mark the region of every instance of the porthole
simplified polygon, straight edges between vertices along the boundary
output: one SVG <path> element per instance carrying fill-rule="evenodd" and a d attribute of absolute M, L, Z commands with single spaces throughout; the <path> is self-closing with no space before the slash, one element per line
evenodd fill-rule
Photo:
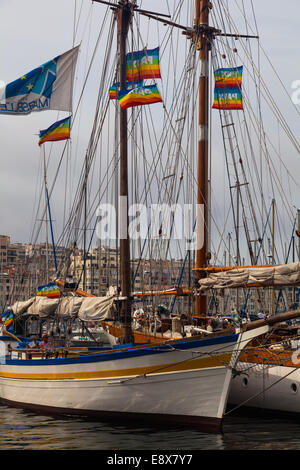
<path fill-rule="evenodd" d="M 297 384 L 296 383 L 292 383 L 291 386 L 291 391 L 294 393 L 296 393 L 298 389 Z"/>
<path fill-rule="evenodd" d="M 248 385 L 248 378 L 247 377 L 243 377 L 242 382 L 245 387 Z"/>

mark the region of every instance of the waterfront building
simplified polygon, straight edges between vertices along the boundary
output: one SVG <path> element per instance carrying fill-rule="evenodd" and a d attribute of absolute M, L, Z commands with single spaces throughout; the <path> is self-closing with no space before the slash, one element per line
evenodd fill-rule
<path fill-rule="evenodd" d="M 51 276 L 55 276 L 55 266 L 52 245 L 43 243 L 34 244 L 11 243 L 11 238 L 6 235 L 0 235 L 0 306 L 2 311 L 17 300 L 24 300 L 34 295 L 38 286 L 48 282 Z M 110 286 L 118 286 L 120 277 L 120 258 L 118 249 L 106 246 L 100 246 L 90 249 L 84 257 L 84 250 L 77 248 L 69 250 L 62 246 L 55 247 L 56 263 L 61 274 L 70 276 L 80 289 L 96 296 L 105 296 Z M 210 295 L 208 300 L 209 314 L 216 315 L 222 314 L 229 315 L 235 311 L 244 312 L 245 316 L 249 318 L 261 312 L 267 314 L 271 311 L 283 312 L 289 309 L 296 300 L 297 290 L 293 288 L 271 289 L 255 289 L 250 292 L 246 289 L 233 290 L 229 289 Z M 134 258 L 131 263 L 131 279 L 134 292 L 157 291 L 178 286 L 178 281 L 181 277 L 181 288 L 193 288 L 193 274 L 189 271 L 187 265 L 183 271 L 184 260 L 170 259 L 159 260 L 155 259 L 142 259 Z M 177 297 L 173 307 L 174 314 L 179 311 L 191 313 L 192 305 L 191 296 Z M 159 302 L 171 306 L 172 298 L 153 297 L 147 300 L 153 307 Z"/>

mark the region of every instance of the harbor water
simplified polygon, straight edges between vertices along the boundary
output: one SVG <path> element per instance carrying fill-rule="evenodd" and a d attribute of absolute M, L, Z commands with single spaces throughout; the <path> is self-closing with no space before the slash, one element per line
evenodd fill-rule
<path fill-rule="evenodd" d="M 119 451 L 131 451 L 136 453 L 144 451 L 166 451 L 181 452 L 193 454 L 203 450 L 212 451 L 276 450 L 300 450 L 300 419 L 288 416 L 262 415 L 249 410 L 237 411 L 225 417 L 222 434 L 209 434 L 195 430 L 177 429 L 172 427 L 163 429 L 146 425 L 128 425 L 120 419 L 119 423 L 108 423 L 76 417 L 56 417 L 37 414 L 23 410 L 0 405 L 0 451 L 26 450 L 35 451 L 107 451 L 114 455 Z"/>

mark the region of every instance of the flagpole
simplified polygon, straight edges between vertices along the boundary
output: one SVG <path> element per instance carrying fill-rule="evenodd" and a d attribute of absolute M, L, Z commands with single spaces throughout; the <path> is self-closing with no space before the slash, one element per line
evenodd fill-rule
<path fill-rule="evenodd" d="M 49 195 L 47 184 L 47 176 L 46 157 L 44 144 L 48 141 L 53 141 L 66 140 L 70 138 L 70 122 L 71 116 L 68 117 L 56 122 L 51 126 L 48 129 L 40 131 L 40 135 L 39 146 L 42 146 L 44 174 L 44 190 L 45 194 L 46 236 L 46 258 L 47 280 L 49 276 L 49 263 L 48 240 L 48 220 L 47 209 L 49 215 L 50 229 L 53 251 L 53 255 L 55 270 L 56 274 L 58 272 L 54 239 L 52 220 L 51 213 Z"/>
<path fill-rule="evenodd" d="M 46 259 L 47 279 L 47 283 L 49 279 L 49 265 L 48 242 L 48 221 L 47 210 L 48 208 L 49 218 L 50 230 L 52 242 L 53 250 L 54 263 L 55 267 L 55 272 L 57 273 L 58 271 L 57 266 L 56 253 L 54 239 L 52 220 L 51 213 L 49 197 L 48 189 L 47 185 L 46 166 L 46 161 L 45 148 L 44 144 L 42 144 L 43 149 L 43 153 L 44 175 L 44 180 L 45 198 L 46 220 Z"/>
<path fill-rule="evenodd" d="M 46 191 L 47 201 L 49 216 L 50 227 L 51 235 L 53 250 L 54 261 L 55 269 L 56 275 L 58 271 L 57 267 L 56 252 L 55 248 L 54 239 L 53 229 L 51 213 L 50 206 L 49 195 L 47 185 L 46 187 Z"/>
<path fill-rule="evenodd" d="M 47 200 L 47 186 L 46 167 L 46 160 L 45 149 L 44 145 L 42 145 L 43 152 L 43 156 L 44 176 L 44 184 L 45 204 L 45 209 L 46 237 L 46 278 L 48 283 L 49 277 L 49 266 L 48 247 L 48 222 L 47 205 L 48 207 Z"/>

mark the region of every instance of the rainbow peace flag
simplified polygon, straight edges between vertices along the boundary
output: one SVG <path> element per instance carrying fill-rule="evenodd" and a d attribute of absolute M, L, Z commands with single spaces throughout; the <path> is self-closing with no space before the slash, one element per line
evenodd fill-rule
<path fill-rule="evenodd" d="M 13 312 L 9 311 L 5 312 L 4 311 L 1 315 L 1 321 L 4 325 L 7 331 L 12 331 L 13 325 L 13 321 L 14 317 Z"/>
<path fill-rule="evenodd" d="M 118 83 L 116 83 L 112 85 L 109 89 L 109 99 L 117 99 L 117 96 L 120 84 Z"/>
<path fill-rule="evenodd" d="M 44 296 L 50 298 L 59 298 L 60 296 L 60 290 L 56 284 L 52 283 L 48 283 L 48 284 L 43 286 L 39 286 L 37 289 L 37 296 Z"/>
<path fill-rule="evenodd" d="M 219 88 L 220 87 L 226 87 L 231 88 L 236 87 L 241 88 L 242 82 L 243 65 L 239 67 L 235 68 L 223 68 L 219 69 L 214 72 L 215 82 L 215 87 Z"/>
<path fill-rule="evenodd" d="M 243 109 L 242 94 L 239 89 L 235 87 L 236 88 L 219 88 L 215 89 L 214 94 L 214 99 L 213 108 L 217 109 L 226 110 L 239 110 Z"/>
<path fill-rule="evenodd" d="M 40 139 L 38 144 L 40 145 L 46 142 L 53 141 L 58 141 L 63 140 L 70 139 L 71 116 L 56 122 L 49 127 L 48 129 L 42 130 L 40 131 L 39 135 Z"/>
<path fill-rule="evenodd" d="M 126 78 L 128 82 L 134 82 L 139 80 L 148 79 L 161 78 L 160 70 L 159 51 L 159 46 L 158 48 L 133 52 L 126 54 Z"/>
<path fill-rule="evenodd" d="M 118 99 L 118 93 L 120 90 L 120 84 L 121 83 L 117 82 L 110 87 L 109 92 L 109 99 Z M 135 82 L 127 82 L 126 84 L 126 88 L 127 90 L 131 90 L 138 87 L 142 87 L 143 85 L 143 80 Z"/>
<path fill-rule="evenodd" d="M 235 68 L 223 68 L 219 69 L 214 72 L 215 79 L 214 100 L 212 107 L 216 109 L 229 110 L 238 110 L 243 109 L 242 94 L 241 88 L 242 86 L 242 79 L 243 67 L 242 66 Z"/>
<path fill-rule="evenodd" d="M 130 91 L 120 91 L 118 95 L 118 99 L 120 104 L 123 109 L 125 109 L 137 106 L 153 104 L 153 103 L 162 102 L 162 99 L 159 91 L 156 85 L 147 86 L 136 88 Z"/>

